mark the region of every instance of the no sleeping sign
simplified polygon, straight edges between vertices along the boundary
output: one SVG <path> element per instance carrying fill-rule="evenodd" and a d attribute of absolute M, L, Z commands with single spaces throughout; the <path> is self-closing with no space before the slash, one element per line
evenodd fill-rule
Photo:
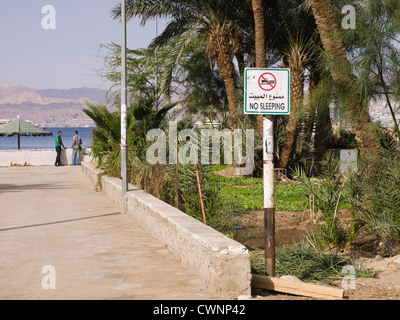
<path fill-rule="evenodd" d="M 244 114 L 290 114 L 290 73 L 289 69 L 248 68 L 247 68 L 245 69 L 244 98 Z"/>

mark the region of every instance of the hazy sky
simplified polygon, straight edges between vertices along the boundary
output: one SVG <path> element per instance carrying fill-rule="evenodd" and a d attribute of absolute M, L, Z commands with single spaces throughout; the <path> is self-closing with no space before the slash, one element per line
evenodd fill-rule
<path fill-rule="evenodd" d="M 103 66 L 103 60 L 97 56 L 100 44 L 113 42 L 121 44 L 121 26 L 119 20 L 113 20 L 110 16 L 111 9 L 122 1 L 116 0 L 0 0 L 0 82 L 12 82 L 38 89 L 46 89 L 50 88 L 65 89 L 80 87 L 109 88 L 95 73 Z M 140 26 L 139 19 L 128 21 L 127 28 L 127 46 L 132 49 L 146 47 L 155 36 L 155 21 L 148 22 L 145 27 Z M 48 16 L 47 12 L 42 14 L 42 8 L 47 5 L 54 6 L 56 29 L 45 30 L 42 26 L 42 20 Z M 163 29 L 164 23 L 159 21 L 159 30 Z"/>

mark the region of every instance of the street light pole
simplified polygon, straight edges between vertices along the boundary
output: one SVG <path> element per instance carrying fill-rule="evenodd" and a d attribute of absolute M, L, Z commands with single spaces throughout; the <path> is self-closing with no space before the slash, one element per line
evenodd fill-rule
<path fill-rule="evenodd" d="M 121 36 L 122 34 L 121 49 L 121 145 L 121 173 L 122 183 L 121 206 L 121 213 L 126 213 L 127 209 L 126 193 L 128 189 L 127 170 L 127 104 L 127 100 L 126 83 L 127 79 L 126 72 L 126 0 L 122 0 L 121 9 L 121 25 L 122 29 Z"/>
<path fill-rule="evenodd" d="M 158 67 L 157 54 L 157 50 L 155 51 L 156 63 L 155 81 L 155 100 L 156 108 L 158 108 Z M 155 20 L 155 37 L 158 37 L 158 18 L 156 15 Z"/>

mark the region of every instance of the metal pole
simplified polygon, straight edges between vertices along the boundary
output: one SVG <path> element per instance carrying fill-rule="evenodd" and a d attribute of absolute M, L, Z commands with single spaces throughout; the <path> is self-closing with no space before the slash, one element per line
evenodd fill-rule
<path fill-rule="evenodd" d="M 178 134 L 176 137 L 176 208 L 179 209 L 179 168 L 178 157 L 179 147 Z"/>
<path fill-rule="evenodd" d="M 156 63 L 155 80 L 155 98 L 156 108 L 158 108 L 158 71 L 157 54 L 157 49 L 155 52 Z M 155 37 L 158 37 L 158 18 L 156 15 L 155 20 Z"/>
<path fill-rule="evenodd" d="M 274 117 L 271 115 L 267 115 L 263 117 L 263 172 L 264 194 L 264 213 L 265 235 L 265 274 L 268 276 L 275 277 L 275 215 L 274 192 L 274 135 L 273 121 Z"/>
<path fill-rule="evenodd" d="M 127 79 L 126 74 L 126 0 L 122 0 L 121 9 L 121 23 L 122 27 L 121 52 L 121 146 L 121 172 L 122 184 L 121 207 L 121 212 L 126 214 L 126 205 L 127 207 L 126 198 L 126 194 L 128 189 L 127 170 L 127 100 L 126 83 Z"/>

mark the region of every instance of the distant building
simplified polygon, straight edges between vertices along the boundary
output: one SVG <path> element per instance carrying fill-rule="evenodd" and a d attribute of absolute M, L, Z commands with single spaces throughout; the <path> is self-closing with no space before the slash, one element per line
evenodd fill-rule
<path fill-rule="evenodd" d="M 372 122 L 379 122 L 384 127 L 392 129 L 394 126 L 393 119 L 385 98 L 380 97 L 375 100 L 371 100 L 369 108 L 369 112 Z M 351 127 L 348 117 L 346 117 L 342 106 L 339 106 L 331 104 L 330 107 L 330 114 L 331 118 L 332 126 L 338 128 L 336 127 L 346 128 L 350 129 Z M 394 107 L 396 112 L 395 116 L 398 123 L 400 122 L 400 110 L 398 107 L 399 103 L 391 99 L 393 107 Z"/>
<path fill-rule="evenodd" d="M 210 121 L 209 119 L 205 119 L 205 120 L 196 121 L 194 124 L 194 127 L 197 128 L 202 128 L 206 129 L 213 128 L 218 128 L 220 126 L 220 122 L 216 121 Z"/>

